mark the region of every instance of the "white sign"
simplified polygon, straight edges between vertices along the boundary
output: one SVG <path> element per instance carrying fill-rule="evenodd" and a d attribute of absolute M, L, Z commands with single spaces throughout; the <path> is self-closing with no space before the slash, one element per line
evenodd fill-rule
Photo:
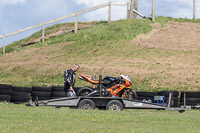
<path fill-rule="evenodd" d="M 133 102 L 133 106 L 142 106 L 142 103 Z"/>

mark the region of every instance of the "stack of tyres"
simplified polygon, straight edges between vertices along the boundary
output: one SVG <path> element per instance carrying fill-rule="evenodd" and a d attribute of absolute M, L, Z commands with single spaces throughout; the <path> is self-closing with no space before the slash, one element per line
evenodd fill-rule
<path fill-rule="evenodd" d="M 64 87 L 53 86 L 52 89 L 51 95 L 51 99 L 55 99 L 65 97 L 67 97 L 66 93 L 64 89 Z"/>
<path fill-rule="evenodd" d="M 38 100 L 49 100 L 51 96 L 51 92 L 52 88 L 50 87 L 41 87 L 33 86 L 32 89 L 32 94 L 31 92 L 32 98 L 33 102 L 34 101 L 38 98 Z"/>
<path fill-rule="evenodd" d="M 66 90 L 65 92 L 64 87 L 54 86 L 52 88 L 51 99 L 55 99 L 60 98 L 67 97 Z M 75 87 L 73 88 L 76 94 L 77 94 L 77 91 L 81 88 L 79 87 Z"/>
<path fill-rule="evenodd" d="M 14 86 L 12 90 L 11 101 L 13 103 L 21 103 L 28 102 L 31 98 L 31 87 L 16 87 Z"/>
<path fill-rule="evenodd" d="M 3 101 L 10 102 L 11 95 L 12 91 L 12 87 L 14 86 L 10 85 L 0 84 L 0 102 Z"/>
<path fill-rule="evenodd" d="M 152 103 L 156 103 L 155 99 L 154 101 L 154 96 L 157 96 L 157 92 L 152 92 L 140 91 L 135 92 L 137 93 L 137 100 L 140 100 L 146 102 Z"/>
<path fill-rule="evenodd" d="M 170 92 L 171 92 L 172 96 L 171 101 L 170 103 L 171 107 L 179 107 L 180 106 L 180 102 L 178 97 L 180 97 L 181 93 L 182 92 L 175 91 L 162 91 L 158 92 L 159 97 L 160 96 L 164 96 L 165 98 L 165 103 L 168 104 L 169 102 L 169 98 Z"/>
<path fill-rule="evenodd" d="M 191 106 L 193 109 L 196 105 L 200 105 L 200 92 L 185 92 L 186 96 L 186 105 Z M 181 95 L 181 99 L 180 102 L 181 100 L 181 105 L 184 105 L 184 92 L 182 92 Z"/>

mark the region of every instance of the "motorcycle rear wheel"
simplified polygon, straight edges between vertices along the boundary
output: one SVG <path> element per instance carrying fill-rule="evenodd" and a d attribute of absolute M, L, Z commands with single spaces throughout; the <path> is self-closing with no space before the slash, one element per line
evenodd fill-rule
<path fill-rule="evenodd" d="M 80 88 L 77 92 L 77 96 L 85 96 L 93 91 L 91 88 L 87 87 L 82 87 L 84 88 Z"/>

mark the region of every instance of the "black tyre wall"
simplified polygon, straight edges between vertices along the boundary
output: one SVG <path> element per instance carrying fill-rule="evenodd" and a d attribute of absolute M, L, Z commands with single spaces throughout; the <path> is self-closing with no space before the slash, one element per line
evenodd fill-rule
<path fill-rule="evenodd" d="M 186 96 L 186 98 L 200 98 L 200 92 L 185 92 Z M 181 97 L 184 97 L 184 92 L 182 92 L 181 95 Z"/>
<path fill-rule="evenodd" d="M 32 96 L 32 100 L 35 101 L 38 97 L 38 100 L 49 100 L 51 96 L 52 87 L 41 87 L 33 86 L 32 89 L 32 94 L 31 92 Z"/>
<path fill-rule="evenodd" d="M 162 91 L 158 92 L 158 95 L 161 96 L 169 97 L 170 91 Z M 171 91 L 172 93 L 172 97 L 178 97 L 179 96 L 179 92 L 177 91 Z"/>
<path fill-rule="evenodd" d="M 1 95 L 0 93 L 0 101 L 5 101 L 10 102 L 11 96 L 9 95 Z"/>
<path fill-rule="evenodd" d="M 64 87 L 56 86 L 52 86 L 52 91 L 64 91 Z"/>
<path fill-rule="evenodd" d="M 13 91 L 12 92 L 12 96 L 26 97 L 31 97 L 31 93 L 27 92 Z"/>
<path fill-rule="evenodd" d="M 153 97 L 158 95 L 158 93 L 156 92 L 148 92 L 142 91 L 138 91 L 136 92 L 137 96 Z"/>
<path fill-rule="evenodd" d="M 18 87 L 14 86 L 13 89 L 11 97 L 11 102 L 16 103 L 21 103 L 28 102 L 31 98 L 31 88 L 29 87 Z"/>
<path fill-rule="evenodd" d="M 50 87 L 43 87 L 33 86 L 32 89 L 32 91 L 38 91 L 47 92 L 51 92 L 52 88 Z"/>
<path fill-rule="evenodd" d="M 197 104 L 198 102 L 200 105 L 200 98 L 186 98 L 186 104 L 188 103 L 192 104 L 191 103 Z M 184 98 L 180 98 L 182 99 L 179 101 L 184 102 Z"/>
<path fill-rule="evenodd" d="M 37 91 L 32 91 L 32 96 L 45 97 L 50 97 L 51 96 L 51 92 L 47 92 Z"/>
<path fill-rule="evenodd" d="M 31 98 L 31 96 L 11 96 L 11 102 L 16 103 L 21 103 L 28 102 Z"/>
<path fill-rule="evenodd" d="M 31 92 L 32 90 L 32 88 L 30 87 L 19 87 L 13 86 L 13 89 L 11 90 L 15 91 L 26 92 Z"/>
<path fill-rule="evenodd" d="M 51 97 L 67 97 L 66 92 L 64 91 L 52 91 L 51 93 Z"/>
<path fill-rule="evenodd" d="M 11 95 L 12 94 L 12 90 L 0 90 L 0 95 Z"/>
<path fill-rule="evenodd" d="M 13 86 L 12 85 L 0 84 L 0 90 L 12 90 Z"/>

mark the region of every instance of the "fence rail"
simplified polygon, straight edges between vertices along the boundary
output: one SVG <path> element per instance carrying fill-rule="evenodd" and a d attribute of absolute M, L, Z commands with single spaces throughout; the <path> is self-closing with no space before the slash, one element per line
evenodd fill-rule
<path fill-rule="evenodd" d="M 44 43 L 45 35 L 45 25 L 46 25 L 63 20 L 71 17 L 75 17 L 75 33 L 77 33 L 78 27 L 78 15 L 79 15 L 96 10 L 102 8 L 109 6 L 108 7 L 108 21 L 110 24 L 111 20 L 111 6 L 127 6 L 127 20 L 130 17 L 129 2 L 110 2 L 103 4 L 99 5 L 89 8 L 73 13 L 62 17 L 59 17 L 49 21 L 35 25 L 16 31 L 2 35 L 0 35 L 0 39 L 3 39 L 3 54 L 5 54 L 5 49 L 6 37 L 12 36 L 16 34 L 20 34 L 19 33 L 27 31 L 35 28 L 42 27 L 43 31 L 42 36 L 42 43 Z"/>

